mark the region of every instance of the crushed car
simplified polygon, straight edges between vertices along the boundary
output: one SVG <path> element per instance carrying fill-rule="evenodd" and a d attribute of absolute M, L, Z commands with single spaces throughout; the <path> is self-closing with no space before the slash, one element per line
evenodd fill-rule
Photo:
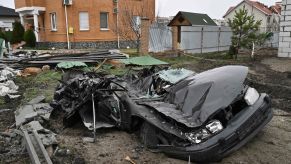
<path fill-rule="evenodd" d="M 81 118 L 85 126 L 90 130 L 101 128 L 115 127 L 130 132 L 139 131 L 143 144 L 150 148 L 166 154 L 171 157 L 198 162 L 208 162 L 219 161 L 229 154 L 243 146 L 249 141 L 272 119 L 273 115 L 270 97 L 264 93 L 260 93 L 255 89 L 247 85 L 247 80 L 248 68 L 243 66 L 225 66 L 200 73 L 196 73 L 185 69 L 177 69 L 153 67 L 149 68 L 145 68 L 137 72 L 130 72 L 120 78 L 112 75 L 89 73 L 82 73 L 76 74 L 72 77 L 67 77 L 61 81 L 61 84 L 57 87 L 52 105 L 55 110 L 59 110 L 65 112 L 63 122 L 65 126 L 70 126 L 77 122 L 75 120 Z"/>

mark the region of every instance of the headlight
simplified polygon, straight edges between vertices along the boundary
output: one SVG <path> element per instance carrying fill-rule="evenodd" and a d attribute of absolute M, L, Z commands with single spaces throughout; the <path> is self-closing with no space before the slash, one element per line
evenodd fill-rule
<path fill-rule="evenodd" d="M 210 132 L 214 134 L 219 132 L 223 130 L 223 126 L 220 121 L 216 120 L 213 121 L 206 125 L 206 127 Z"/>
<path fill-rule="evenodd" d="M 205 129 L 201 129 L 201 130 L 195 132 L 189 133 L 185 133 L 185 135 L 188 139 L 191 142 L 197 144 L 201 143 L 201 142 L 209 137 L 210 137 L 211 134 Z"/>
<path fill-rule="evenodd" d="M 215 120 L 213 121 L 212 121 L 206 125 L 206 128 L 201 129 L 195 132 L 187 133 L 185 133 L 185 135 L 189 141 L 193 143 L 198 144 L 215 134 L 223 130 L 223 126 L 220 121 L 216 120 Z"/>
<path fill-rule="evenodd" d="M 256 89 L 249 87 L 247 90 L 247 91 L 244 98 L 246 102 L 248 105 L 252 105 L 258 100 L 259 96 L 259 94 Z"/>

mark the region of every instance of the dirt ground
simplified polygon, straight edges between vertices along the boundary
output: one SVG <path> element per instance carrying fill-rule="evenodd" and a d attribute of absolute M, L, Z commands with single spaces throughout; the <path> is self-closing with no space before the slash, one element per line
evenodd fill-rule
<path fill-rule="evenodd" d="M 267 58 L 259 58 L 258 60 L 250 62 L 241 61 L 229 62 L 210 60 L 184 60 L 179 62 L 179 67 L 184 67 L 199 72 L 219 66 L 231 64 L 236 64 L 249 66 L 250 70 L 249 79 L 250 83 L 254 86 L 261 92 L 265 92 L 271 95 L 273 103 L 274 117 L 272 120 L 253 140 L 237 151 L 224 159 L 221 163 L 233 164 L 262 163 L 278 163 L 283 164 L 291 163 L 291 118 L 290 114 L 291 110 L 291 72 L 290 70 L 291 60 L 282 60 L 275 57 L 276 51 L 261 51 L 260 54 L 267 54 Z M 61 158 L 54 159 L 54 163 L 110 163 L 130 163 L 124 159 L 127 155 L 136 163 L 149 163 L 175 164 L 186 163 L 188 162 L 170 158 L 161 153 L 155 153 L 148 150 L 140 143 L 138 135 L 133 133 L 132 134 L 115 129 L 97 130 L 97 143 L 84 143 L 81 138 L 92 135 L 80 122 L 73 127 L 68 128 L 64 130 L 60 129 L 60 124 L 56 125 L 60 120 L 51 120 L 52 130 L 58 133 L 59 147 L 62 149 L 68 149 L 68 152 L 60 156 L 69 156 L 65 160 Z M 9 126 L 14 123 L 14 117 L 13 110 L 0 113 L 0 131 L 4 131 Z M 7 158 L 0 155 L 0 163 L 24 163 L 18 158 L 13 158 L 13 160 L 1 160 L 1 158 Z M 7 108 L 17 108 L 12 105 L 4 107 Z M 22 158 L 27 158 L 27 154 L 23 154 Z M 0 110 L 5 108 L 1 105 Z"/>

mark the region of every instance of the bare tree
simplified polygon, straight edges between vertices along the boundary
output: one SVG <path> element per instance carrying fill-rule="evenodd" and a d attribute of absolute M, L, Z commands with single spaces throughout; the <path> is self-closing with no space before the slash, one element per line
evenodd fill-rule
<path fill-rule="evenodd" d="M 154 18 L 155 11 L 150 7 L 154 7 L 151 5 L 154 0 L 142 0 L 138 1 L 134 0 L 120 0 L 116 6 L 117 9 L 118 7 L 116 18 L 114 22 L 110 22 L 112 25 L 112 29 L 120 39 L 124 41 L 128 41 L 134 43 L 137 50 L 139 50 L 141 42 L 141 35 L 142 37 L 141 29 L 143 25 L 142 24 L 142 18 Z"/>

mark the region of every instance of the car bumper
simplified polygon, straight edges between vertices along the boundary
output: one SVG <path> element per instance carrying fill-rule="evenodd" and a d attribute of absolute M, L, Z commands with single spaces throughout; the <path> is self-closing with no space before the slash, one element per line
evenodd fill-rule
<path fill-rule="evenodd" d="M 273 118 L 273 113 L 271 107 L 271 100 L 268 95 L 262 93 L 260 97 L 255 104 L 244 109 L 241 113 L 237 114 L 234 118 L 223 131 L 209 139 L 207 141 L 197 145 L 192 145 L 187 147 L 165 146 L 159 146 L 159 149 L 166 154 L 172 157 L 188 160 L 190 156 L 191 161 L 200 162 L 209 162 L 220 161 L 224 157 L 243 146 L 245 144 L 250 140 L 263 129 L 263 127 Z"/>

